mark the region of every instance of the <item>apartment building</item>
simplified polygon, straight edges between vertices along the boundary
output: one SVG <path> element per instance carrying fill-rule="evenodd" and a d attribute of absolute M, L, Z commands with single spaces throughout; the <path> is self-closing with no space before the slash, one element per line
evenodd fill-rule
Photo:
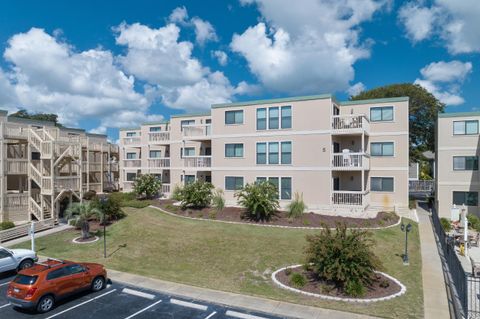
<path fill-rule="evenodd" d="M 369 209 L 391 209 L 408 207 L 408 177 L 409 159 L 408 116 L 408 98 L 400 98 L 339 102 L 331 95 L 308 96 L 212 105 L 210 113 L 172 116 L 169 122 L 147 123 L 138 128 L 124 129 L 120 131 L 121 187 L 126 191 L 131 189 L 134 180 L 139 174 L 150 173 L 157 174 L 163 183 L 163 192 L 168 195 L 173 185 L 187 183 L 198 179 L 211 182 L 218 188 L 224 189 L 227 204 L 236 204 L 234 193 L 248 183 L 267 180 L 278 186 L 280 205 L 285 206 L 290 202 L 295 192 L 300 192 L 311 210 L 360 212 Z"/>
<path fill-rule="evenodd" d="M 478 160 L 480 143 L 479 136 L 479 128 L 480 112 L 469 112 L 467 113 L 444 113 L 438 114 L 436 137 L 436 204 L 437 210 L 440 216 L 449 218 L 451 215 L 451 209 L 455 204 L 458 207 L 465 205 L 469 213 L 480 214 L 478 206 L 478 196 L 480 189 L 480 177 L 478 169 Z"/>
<path fill-rule="evenodd" d="M 0 221 L 12 221 L 18 223 L 53 219 L 55 221 L 62 217 L 62 210 L 72 201 L 79 201 L 87 190 L 93 190 L 98 193 L 118 189 L 119 173 L 119 151 L 118 146 L 108 143 L 106 135 L 90 134 L 83 130 L 57 127 L 53 122 L 31 120 L 7 116 L 7 111 L 0 111 L 0 129 L 1 135 L 0 144 L 0 185 L 1 189 L 0 206 Z"/>

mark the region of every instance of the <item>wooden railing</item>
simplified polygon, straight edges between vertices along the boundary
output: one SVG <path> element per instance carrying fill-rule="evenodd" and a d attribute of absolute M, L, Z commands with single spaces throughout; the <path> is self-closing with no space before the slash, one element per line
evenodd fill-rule
<path fill-rule="evenodd" d="M 36 216 L 37 219 L 42 219 L 42 209 L 38 203 L 32 198 L 29 198 L 28 204 L 29 212 Z"/>
<path fill-rule="evenodd" d="M 149 141 L 152 142 L 162 142 L 169 141 L 170 139 L 170 132 L 166 131 L 164 132 L 150 132 L 149 135 Z"/>
<path fill-rule="evenodd" d="M 34 180 L 37 185 L 42 186 L 42 176 L 39 170 L 31 163 L 29 167 L 29 173 L 30 177 Z"/>
<path fill-rule="evenodd" d="M 41 151 L 41 147 L 42 139 L 38 134 L 37 132 L 36 132 L 32 129 L 30 129 L 29 134 L 29 143 L 33 145 L 38 151 Z"/>
<path fill-rule="evenodd" d="M 211 167 L 211 156 L 185 156 L 183 157 L 184 163 L 184 167 L 192 167 L 199 168 L 206 167 L 204 168 Z"/>
<path fill-rule="evenodd" d="M 170 158 L 166 157 L 162 157 L 164 158 L 152 158 L 148 159 L 149 168 L 159 168 L 170 167 Z"/>
<path fill-rule="evenodd" d="M 5 201 L 5 205 L 8 210 L 24 210 L 28 209 L 28 203 L 29 197 L 28 193 L 14 193 L 10 194 L 6 194 Z"/>
<path fill-rule="evenodd" d="M 22 126 L 19 124 L 7 123 L 3 123 L 3 136 L 12 137 L 17 137 L 28 138 L 28 127 Z"/>
<path fill-rule="evenodd" d="M 162 194 L 166 194 L 170 193 L 170 184 L 162 184 L 161 191 Z"/>
<path fill-rule="evenodd" d="M 368 119 L 365 115 L 336 115 L 332 117 L 332 128 L 334 132 L 348 132 L 356 130 L 362 129 L 369 132 L 370 126 Z"/>
<path fill-rule="evenodd" d="M 18 158 L 12 159 L 13 158 L 8 158 L 6 162 L 6 173 L 9 174 L 28 174 L 28 159 L 22 159 Z"/>
<path fill-rule="evenodd" d="M 349 153 L 345 152 L 346 153 L 334 153 L 332 156 L 332 164 L 333 168 L 340 170 L 364 169 L 370 169 L 370 159 L 368 154 L 360 152 L 356 153 L 350 152 Z"/>
<path fill-rule="evenodd" d="M 124 162 L 124 166 L 127 167 L 141 167 L 141 160 L 137 159 L 125 159 Z"/>
<path fill-rule="evenodd" d="M 31 223 L 20 225 L 6 230 L 0 231 L 0 242 L 5 242 L 17 238 L 28 235 L 29 231 L 31 228 Z M 34 231 L 37 232 L 53 228 L 54 226 L 54 219 L 50 218 L 51 219 L 46 219 L 38 222 L 34 222 Z"/>
<path fill-rule="evenodd" d="M 194 124 L 192 125 L 184 125 L 182 128 L 184 138 L 185 137 L 203 137 L 210 136 L 211 134 L 211 124 Z"/>
<path fill-rule="evenodd" d="M 64 190 L 62 189 L 71 190 L 79 190 L 80 188 L 80 177 L 74 176 L 61 176 L 55 178 L 55 186 L 56 190 Z"/>
<path fill-rule="evenodd" d="M 367 189 L 367 191 L 332 191 L 332 202 L 334 206 L 352 206 L 365 207 L 369 205 L 370 197 L 370 193 Z"/>
<path fill-rule="evenodd" d="M 48 194 L 52 192 L 53 188 L 52 182 L 52 178 L 50 177 L 42 177 L 42 181 L 41 185 L 42 189 L 42 193 L 46 193 Z"/>

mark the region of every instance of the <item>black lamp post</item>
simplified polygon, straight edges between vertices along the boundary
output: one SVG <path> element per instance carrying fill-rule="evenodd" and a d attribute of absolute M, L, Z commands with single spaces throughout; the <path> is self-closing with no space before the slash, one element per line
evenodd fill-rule
<path fill-rule="evenodd" d="M 405 232 L 405 251 L 403 257 L 403 264 L 405 265 L 409 265 L 408 250 L 408 233 L 411 231 L 412 227 L 412 226 L 409 222 L 405 227 L 405 225 L 402 221 L 401 228 L 402 232 Z"/>
<path fill-rule="evenodd" d="M 105 209 L 102 209 L 103 217 L 103 229 L 104 247 L 104 258 L 108 257 L 107 256 L 106 249 L 106 218 Z M 101 200 L 102 206 L 103 207 L 104 207 L 108 199 L 105 197 L 101 197 L 100 202 Z"/>

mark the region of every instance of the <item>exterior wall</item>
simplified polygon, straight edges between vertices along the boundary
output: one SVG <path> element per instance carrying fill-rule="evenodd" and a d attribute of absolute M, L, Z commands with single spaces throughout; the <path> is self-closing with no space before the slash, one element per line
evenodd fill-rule
<path fill-rule="evenodd" d="M 453 169 L 453 156 L 479 156 L 479 147 L 480 142 L 478 134 L 468 135 L 453 135 L 453 121 L 476 120 L 480 120 L 480 113 L 450 114 L 439 114 L 437 123 L 436 176 L 436 204 L 438 212 L 441 217 L 450 217 L 450 210 L 453 205 L 453 191 L 480 192 L 480 175 L 478 170 L 472 171 L 459 171 Z M 480 210 L 478 206 L 467 206 L 468 213 L 472 213 L 480 216 Z"/>

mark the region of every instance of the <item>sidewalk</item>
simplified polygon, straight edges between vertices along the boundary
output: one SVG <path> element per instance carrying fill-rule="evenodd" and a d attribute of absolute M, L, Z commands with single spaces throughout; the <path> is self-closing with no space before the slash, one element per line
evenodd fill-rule
<path fill-rule="evenodd" d="M 424 298 L 424 318 L 431 319 L 451 318 L 448 304 L 447 291 L 440 257 L 438 249 L 429 215 L 429 213 L 418 205 L 417 212 L 419 220 L 419 232 L 421 245 L 422 265 L 423 290 Z"/>
<path fill-rule="evenodd" d="M 350 318 L 355 319 L 361 319 L 374 318 L 368 316 L 314 307 L 295 304 L 233 293 L 219 291 L 170 282 L 127 273 L 112 270 L 108 270 L 110 279 L 130 285 L 137 285 L 149 289 L 173 295 L 181 296 L 213 303 L 241 308 L 290 318 L 317 319 L 323 318 L 336 319 Z"/>
<path fill-rule="evenodd" d="M 34 234 L 36 239 L 69 229 L 73 228 L 73 226 L 63 224 L 50 229 L 45 230 Z M 0 243 L 0 245 L 5 247 L 9 247 L 25 242 L 29 242 L 31 239 L 30 235 L 25 235 L 27 236 L 20 237 L 6 242 Z"/>

